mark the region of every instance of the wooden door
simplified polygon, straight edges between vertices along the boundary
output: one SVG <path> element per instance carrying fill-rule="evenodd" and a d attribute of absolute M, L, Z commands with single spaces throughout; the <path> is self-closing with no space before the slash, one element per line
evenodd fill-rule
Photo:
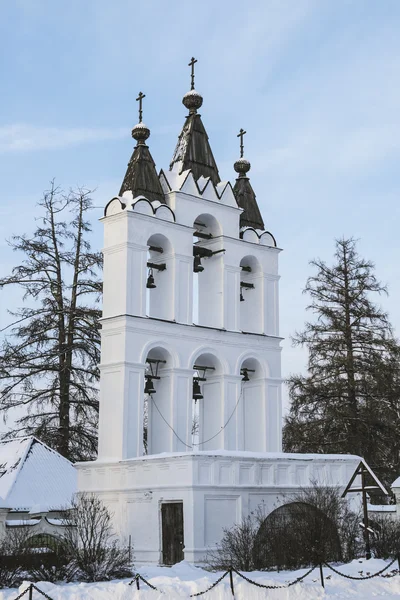
<path fill-rule="evenodd" d="M 183 550 L 184 546 L 183 502 L 170 502 L 161 505 L 162 527 L 162 554 L 163 564 L 168 565 L 172 565 L 183 560 L 184 556 Z"/>

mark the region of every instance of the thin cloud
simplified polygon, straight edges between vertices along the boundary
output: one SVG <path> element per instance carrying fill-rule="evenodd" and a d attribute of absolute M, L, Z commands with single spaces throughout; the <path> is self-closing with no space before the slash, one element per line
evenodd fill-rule
<path fill-rule="evenodd" d="M 22 124 L 15 124 L 1 127 L 0 128 L 0 152 L 4 153 L 11 152 L 29 152 L 33 151 L 57 149 L 89 143 L 107 140 L 120 139 L 127 136 L 126 128 L 70 128 L 48 127 L 40 127 Z"/>

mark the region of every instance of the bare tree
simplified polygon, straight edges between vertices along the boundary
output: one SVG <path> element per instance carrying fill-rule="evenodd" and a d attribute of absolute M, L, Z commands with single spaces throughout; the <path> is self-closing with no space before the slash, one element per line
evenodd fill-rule
<path fill-rule="evenodd" d="M 100 300 L 102 288 L 100 276 L 102 258 L 100 252 L 93 252 L 88 238 L 91 230 L 86 216 L 92 207 L 89 190 L 80 188 L 65 194 L 52 183 L 50 189 L 45 192 L 39 206 L 42 212 L 40 222 L 32 237 L 17 235 L 8 243 L 14 250 L 25 255 L 23 262 L 13 269 L 11 275 L 0 279 L 0 289 L 14 285 L 23 290 L 24 307 L 8 311 L 14 319 L 7 328 L 8 332 L 0 350 L 0 409 L 5 417 L 10 410 L 19 407 L 25 409 L 23 415 L 17 419 L 13 428 L 7 435 L 34 434 L 65 456 L 73 460 L 83 460 L 94 456 L 97 448 L 97 428 L 100 337 L 98 320 L 101 314 L 95 304 Z"/>
<path fill-rule="evenodd" d="M 131 566 L 130 549 L 119 546 L 112 528 L 112 516 L 107 508 L 96 495 L 88 494 L 82 494 L 72 500 L 72 508 L 67 511 L 64 521 L 66 525 L 64 539 L 66 552 L 70 557 L 71 562 L 75 567 L 78 579 L 86 581 L 101 581 L 115 578 L 128 577 L 132 574 Z"/>
<path fill-rule="evenodd" d="M 25 560 L 29 555 L 30 551 L 27 544 L 28 536 L 28 527 L 17 527 L 7 531 L 6 534 L 0 541 L 0 588 L 11 587 L 16 587 L 23 581 L 25 573 Z"/>

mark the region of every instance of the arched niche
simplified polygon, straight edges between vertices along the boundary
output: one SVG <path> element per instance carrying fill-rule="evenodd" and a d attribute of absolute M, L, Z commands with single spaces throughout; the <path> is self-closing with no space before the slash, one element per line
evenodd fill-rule
<path fill-rule="evenodd" d="M 146 285 L 147 289 L 146 298 L 146 315 L 152 317 L 168 320 L 173 320 L 174 316 L 173 311 L 174 291 L 174 256 L 172 244 L 163 234 L 154 234 L 147 241 L 148 248 L 147 261 L 147 276 Z"/>
<path fill-rule="evenodd" d="M 172 417 L 173 410 L 172 403 L 172 387 L 173 383 L 172 379 L 173 359 L 168 350 L 160 346 L 152 348 L 148 353 L 146 359 L 144 399 L 143 430 L 143 445 L 145 454 L 155 454 L 172 451 L 173 444 Z"/>
<path fill-rule="evenodd" d="M 240 320 L 240 329 L 245 332 L 263 333 L 263 320 L 264 316 L 263 305 L 263 276 L 260 262 L 255 256 L 248 255 L 243 258 L 240 263 L 240 304 L 239 308 Z"/>
<path fill-rule="evenodd" d="M 209 214 L 200 214 L 194 221 L 193 226 L 194 230 L 193 265 L 193 308 L 194 322 L 200 325 L 212 327 L 222 327 L 223 319 L 223 284 L 224 280 L 223 253 L 218 252 L 221 248 L 215 244 L 214 240 L 222 235 L 222 227 L 215 217 Z"/>
<path fill-rule="evenodd" d="M 249 357 L 242 361 L 240 368 L 240 373 L 242 377 L 242 408 L 240 421 L 242 429 L 243 449 L 249 451 L 260 452 L 265 451 L 267 446 L 266 441 L 266 412 L 265 399 L 266 389 L 265 370 L 257 358 L 253 357 Z"/>
<path fill-rule="evenodd" d="M 321 560 L 338 562 L 343 559 L 340 539 L 337 526 L 323 510 L 306 501 L 298 500 L 282 505 L 269 514 L 260 524 L 253 547 L 253 561 L 256 568 L 261 570 L 282 569 L 296 569 L 300 567 L 313 566 Z"/>
<path fill-rule="evenodd" d="M 208 351 L 205 351 L 196 356 L 193 362 L 193 391 L 195 391 L 197 381 L 202 397 L 197 400 L 193 399 L 192 433 L 193 446 L 195 450 L 211 450 L 223 447 L 223 440 L 221 436 L 222 429 L 224 388 L 223 373 L 223 367 L 216 355 Z"/>

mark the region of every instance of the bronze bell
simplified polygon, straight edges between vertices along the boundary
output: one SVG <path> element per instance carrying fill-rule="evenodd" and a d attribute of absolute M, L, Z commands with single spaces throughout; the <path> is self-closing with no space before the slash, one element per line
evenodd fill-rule
<path fill-rule="evenodd" d="M 246 368 L 245 368 L 243 369 L 242 370 L 242 382 L 248 382 L 249 380 L 248 372 Z"/>
<path fill-rule="evenodd" d="M 146 288 L 151 289 L 153 289 L 157 287 L 155 283 L 153 272 L 153 269 L 150 269 L 149 272 L 146 285 Z"/>
<path fill-rule="evenodd" d="M 196 403 L 198 399 L 199 400 L 204 398 L 203 394 L 202 396 L 200 385 L 198 380 L 194 379 L 193 382 L 193 396 L 192 396 Z"/>
<path fill-rule="evenodd" d="M 151 377 L 146 377 L 145 389 L 144 390 L 145 394 L 149 394 L 150 395 L 156 393 L 156 391 L 154 387 L 153 382 Z"/>
<path fill-rule="evenodd" d="M 193 270 L 195 273 L 199 273 L 204 271 L 204 268 L 201 263 L 201 257 L 197 255 L 194 258 Z"/>

